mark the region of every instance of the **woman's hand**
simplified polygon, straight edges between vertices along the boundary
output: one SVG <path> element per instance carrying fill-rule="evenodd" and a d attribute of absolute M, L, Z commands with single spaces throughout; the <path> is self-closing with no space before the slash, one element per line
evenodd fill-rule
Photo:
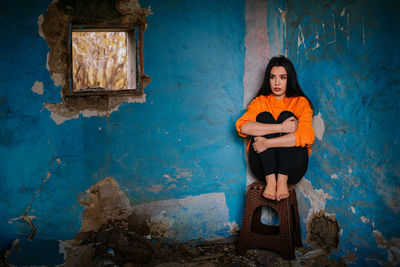
<path fill-rule="evenodd" d="M 287 119 L 283 122 L 281 124 L 283 134 L 284 133 L 292 133 L 296 131 L 298 127 L 298 120 L 294 117 L 293 116 Z"/>
<path fill-rule="evenodd" d="M 254 137 L 253 147 L 254 149 L 257 153 L 261 153 L 268 149 L 269 148 L 268 143 L 268 139 L 267 139 L 263 137 Z"/>

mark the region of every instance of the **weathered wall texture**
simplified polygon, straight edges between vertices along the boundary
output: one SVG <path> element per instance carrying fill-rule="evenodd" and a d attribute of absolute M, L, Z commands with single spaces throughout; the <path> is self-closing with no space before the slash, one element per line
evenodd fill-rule
<path fill-rule="evenodd" d="M 89 25 L 92 27 L 102 27 L 103 25 L 116 26 L 122 25 L 128 27 L 134 26 L 143 31 L 147 27 L 146 16 L 152 13 L 149 9 L 141 8 L 137 0 L 97 1 L 88 0 L 84 1 L 76 2 L 68 0 L 58 0 L 52 2 L 44 15 L 40 15 L 38 19 L 39 35 L 45 39 L 49 47 L 47 58 L 46 66 L 49 71 L 55 86 L 61 86 L 61 103 L 56 103 L 46 102 L 43 106 L 51 112 L 51 117 L 58 125 L 67 120 L 79 118 L 80 114 L 84 117 L 99 116 L 109 116 L 112 112 L 116 111 L 123 102 L 131 103 L 136 102 L 143 103 L 145 100 L 145 94 L 139 94 L 135 96 L 88 95 L 84 96 L 71 95 L 72 74 L 71 67 L 72 57 L 69 50 L 71 38 L 69 30 L 72 24 L 77 25 Z M 139 74 L 142 85 L 145 86 L 152 80 L 141 70 Z M 142 41 L 138 41 L 139 50 L 137 51 L 142 51 Z M 31 91 L 38 92 L 36 83 Z M 142 58 L 142 53 L 140 52 L 138 58 Z"/>
<path fill-rule="evenodd" d="M 80 231 L 96 230 L 107 221 L 125 219 L 133 230 L 174 241 L 229 238 L 241 223 L 244 201 L 245 184 L 253 179 L 247 172 L 243 142 L 234 131 L 234 123 L 256 91 L 267 59 L 274 55 L 285 54 L 295 63 L 301 85 L 315 106 L 314 125 L 317 137 L 306 176 L 297 187 L 304 245 L 326 249 L 335 259 L 344 258 L 350 264 L 361 266 L 399 263 L 400 212 L 399 199 L 399 129 L 397 125 L 399 106 L 400 35 L 398 17 L 400 5 L 393 0 L 381 4 L 377 1 L 288 1 L 273 0 L 197 1 L 171 1 L 151 0 L 139 1 L 142 8 L 150 6 L 153 14 L 147 17 L 147 27 L 144 37 L 144 56 L 145 72 L 154 79 L 146 88 L 146 101 L 139 103 L 121 102 L 107 114 L 96 111 L 74 113 L 72 121 L 52 115 L 44 103 L 62 103 L 62 74 L 47 69 L 49 48 L 42 27 L 51 2 L 42 0 L 31 3 L 24 1 L 1 1 L 0 30 L 3 51 L 0 55 L 0 140 L 0 250 L 6 249 L 13 240 L 31 238 L 57 252 L 58 240 L 71 240 Z M 37 265 L 62 263 L 62 256 L 56 254 L 52 262 L 36 262 Z M 61 243 L 63 249 L 68 250 L 69 243 Z M 57 68 L 57 62 L 50 58 L 50 62 Z"/>
<path fill-rule="evenodd" d="M 303 241 L 315 248 L 335 247 L 335 240 L 339 234 L 339 245 L 333 252 L 333 257 L 346 259 L 347 263 L 362 266 L 370 266 L 384 264 L 394 265 L 399 264 L 400 250 L 398 241 L 400 236 L 400 203 L 398 193 L 400 189 L 399 179 L 399 128 L 397 124 L 400 98 L 399 84 L 400 54 L 398 47 L 400 43 L 398 14 L 400 10 L 400 4 L 395 1 L 318 1 L 266 1 L 266 14 L 246 9 L 246 19 L 251 16 L 253 21 L 259 20 L 252 32 L 268 32 L 268 36 L 260 38 L 270 41 L 268 46 L 251 38 L 249 47 L 256 53 L 250 54 L 246 49 L 246 62 L 252 62 L 247 57 L 261 58 L 267 55 L 285 54 L 295 63 L 301 85 L 314 104 L 314 126 L 317 136 L 306 177 L 297 187 L 302 221 Z M 322 234 L 327 238 L 325 246 L 319 241 Z M 247 63 L 245 77 L 250 76 L 246 71 L 254 72 Z M 254 93 L 254 88 L 245 87 L 245 91 Z M 264 5 L 265 1 L 249 1 L 260 5 Z M 335 235 L 336 222 L 339 227 Z M 251 32 L 247 30 L 246 40 Z"/>
<path fill-rule="evenodd" d="M 142 103 L 123 103 L 105 118 L 101 112 L 91 111 L 89 118 L 85 112 L 71 120 L 52 116 L 45 103 L 61 103 L 63 80 L 46 67 L 47 62 L 55 68 L 62 68 L 52 57 L 48 59 L 50 35 L 66 34 L 44 28 L 48 8 L 54 8 L 50 1 L 38 1 L 34 3 L 3 1 L 0 5 L 2 43 L 0 85 L 1 136 L 0 155 L 1 182 L 0 189 L 0 250 L 6 249 L 15 238 L 26 239 L 34 232 L 33 240 L 70 240 L 82 229 L 88 230 L 95 229 L 108 218 L 90 201 L 99 202 L 92 186 L 108 177 L 113 177 L 129 200 L 133 212 L 146 222 L 153 236 L 165 237 L 172 240 L 215 239 L 229 237 L 241 220 L 245 182 L 245 163 L 243 159 L 242 141 L 234 133 L 234 121 L 240 115 L 243 99 L 244 21 L 244 1 L 141 1 L 140 5 L 146 8 L 150 6 L 154 14 L 147 17 L 148 26 L 144 35 L 145 72 L 154 79 L 145 89 L 146 101 Z M 89 8 L 83 13 L 92 19 L 108 9 L 99 3 L 95 16 Z M 66 1 L 60 1 L 64 15 L 59 18 L 65 20 L 70 8 Z M 82 1 L 70 1 L 71 9 Z M 117 11 L 110 9 L 112 20 Z M 151 207 L 145 214 L 142 207 Z M 116 1 L 108 1 L 107 8 Z M 85 192 L 90 188 L 91 192 L 88 196 Z M 87 1 L 94 4 L 100 1 Z"/>

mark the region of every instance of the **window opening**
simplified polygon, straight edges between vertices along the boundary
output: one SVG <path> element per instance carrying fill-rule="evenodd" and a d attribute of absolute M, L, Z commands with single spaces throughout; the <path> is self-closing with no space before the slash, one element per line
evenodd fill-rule
<path fill-rule="evenodd" d="M 117 28 L 101 29 L 77 26 L 71 28 L 71 44 L 70 48 L 71 58 L 71 70 L 70 75 L 71 83 L 71 92 L 81 95 L 82 93 L 87 94 L 124 92 L 141 93 L 139 79 L 139 64 L 138 47 L 137 28 Z"/>

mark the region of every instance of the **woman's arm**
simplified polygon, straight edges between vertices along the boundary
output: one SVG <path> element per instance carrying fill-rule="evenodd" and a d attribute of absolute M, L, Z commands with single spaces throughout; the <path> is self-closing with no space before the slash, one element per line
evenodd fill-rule
<path fill-rule="evenodd" d="M 294 117 L 290 117 L 280 124 L 269 124 L 252 121 L 247 122 L 241 126 L 240 131 L 241 133 L 252 136 L 262 136 L 275 133 L 292 133 L 296 131 L 297 130 L 298 122 Z"/>
<path fill-rule="evenodd" d="M 252 136 L 263 136 L 268 134 L 279 133 L 283 130 L 281 124 L 267 124 L 254 121 L 250 121 L 241 126 L 240 131 L 241 133 Z"/>
<path fill-rule="evenodd" d="M 296 116 L 297 116 L 299 120 L 295 131 L 283 136 L 275 138 L 267 139 L 263 137 L 255 137 L 254 140 L 253 146 L 256 152 L 260 153 L 264 151 L 269 148 L 276 147 L 288 147 L 301 146 L 303 147 L 312 145 L 314 143 L 315 135 L 312 126 L 312 118 L 313 112 L 309 104 L 307 99 L 302 97 L 299 100 L 298 108 Z"/>
<path fill-rule="evenodd" d="M 263 137 L 255 137 L 254 139 L 253 146 L 254 150 L 258 153 L 260 153 L 264 151 L 269 148 L 276 147 L 292 147 L 296 146 L 296 139 L 294 133 L 290 133 L 283 136 L 268 139 Z"/>

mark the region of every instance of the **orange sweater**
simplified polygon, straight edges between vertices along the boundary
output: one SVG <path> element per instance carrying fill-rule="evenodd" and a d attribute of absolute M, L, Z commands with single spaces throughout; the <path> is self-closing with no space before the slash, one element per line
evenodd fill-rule
<path fill-rule="evenodd" d="M 267 96 L 260 96 L 255 98 L 248 106 L 247 112 L 242 115 L 243 116 L 236 121 L 236 128 L 240 136 L 247 137 L 247 135 L 241 133 L 241 126 L 250 121 L 255 121 L 258 114 L 265 111 L 271 113 L 276 121 L 282 111 L 290 111 L 299 119 L 298 129 L 294 133 L 296 142 L 296 146 L 308 147 L 308 152 L 310 155 L 311 151 L 310 146 L 314 143 L 315 135 L 312 126 L 312 120 L 313 112 L 306 97 L 286 97 L 283 99 L 276 99 L 272 94 Z"/>

